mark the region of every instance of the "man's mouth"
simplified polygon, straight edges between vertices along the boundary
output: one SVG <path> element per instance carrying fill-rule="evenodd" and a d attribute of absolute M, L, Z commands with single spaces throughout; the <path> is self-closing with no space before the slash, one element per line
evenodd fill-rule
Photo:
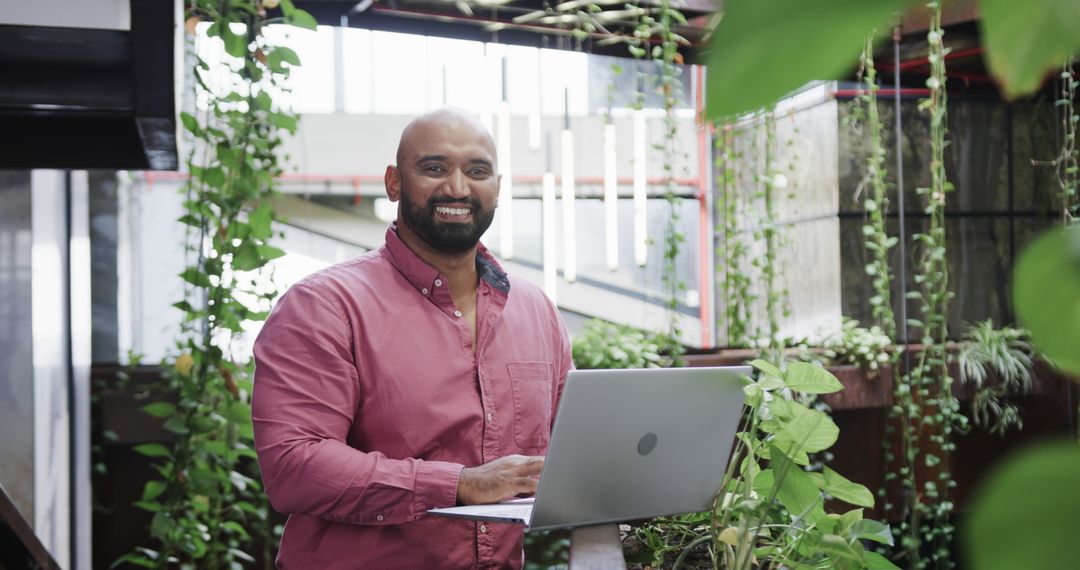
<path fill-rule="evenodd" d="M 468 207 L 442 206 L 435 206 L 436 213 L 444 217 L 455 218 L 465 217 L 471 213 L 472 209 Z"/>

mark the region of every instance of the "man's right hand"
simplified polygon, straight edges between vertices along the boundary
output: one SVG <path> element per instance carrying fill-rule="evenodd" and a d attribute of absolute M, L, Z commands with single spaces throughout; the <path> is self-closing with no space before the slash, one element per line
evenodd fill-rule
<path fill-rule="evenodd" d="M 534 494 L 537 488 L 539 477 L 544 461 L 544 456 L 511 455 L 496 459 L 486 464 L 470 468 L 466 467 L 460 473 L 457 490 L 457 501 L 459 505 L 488 504 L 495 503 L 512 498 L 520 494 Z"/>

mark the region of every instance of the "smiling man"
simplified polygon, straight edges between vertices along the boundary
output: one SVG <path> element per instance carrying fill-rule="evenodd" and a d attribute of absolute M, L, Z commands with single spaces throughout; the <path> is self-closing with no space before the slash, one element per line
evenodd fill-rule
<path fill-rule="evenodd" d="M 280 568 L 519 568 L 522 564 L 522 528 L 426 516 L 428 508 L 495 502 L 535 491 L 558 399 L 571 362 L 569 340 L 558 312 L 537 287 L 509 278 L 479 240 L 493 220 L 500 182 L 493 140 L 476 118 L 456 109 L 442 109 L 413 120 L 402 133 L 395 165 L 386 168 L 385 183 L 388 197 L 399 204 L 397 221 L 388 228 L 385 245 L 378 250 L 311 275 L 289 289 L 275 307 L 255 344 L 256 371 L 252 407 L 257 452 L 265 487 L 274 509 L 289 514 L 276 562 Z"/>

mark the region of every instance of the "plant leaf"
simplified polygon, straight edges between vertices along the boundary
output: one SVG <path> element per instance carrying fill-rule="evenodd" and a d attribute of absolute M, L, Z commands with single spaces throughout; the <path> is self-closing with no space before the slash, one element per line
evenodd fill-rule
<path fill-rule="evenodd" d="M 902 569 L 894 564 L 881 554 L 874 552 L 868 551 L 864 553 L 864 561 L 866 570 L 900 570 Z"/>
<path fill-rule="evenodd" d="M 884 544 L 891 546 L 893 545 L 893 537 L 889 526 L 880 522 L 868 519 L 864 519 L 855 523 L 852 528 L 852 532 L 857 538 L 869 540 Z"/>
<path fill-rule="evenodd" d="M 787 510 L 795 516 L 804 516 L 821 507 L 821 498 L 819 492 L 810 475 L 800 467 L 779 449 L 775 446 L 770 445 L 772 470 L 774 474 L 774 493 Z M 816 517 L 807 517 L 812 520 Z"/>
<path fill-rule="evenodd" d="M 1013 299 L 1017 315 L 1022 325 L 1030 331 L 1033 344 L 1062 369 L 1073 374 L 1080 374 L 1080 225 L 1064 229 L 1053 230 L 1042 235 L 1022 253 L 1014 269 Z"/>
<path fill-rule="evenodd" d="M 152 416 L 159 418 L 170 416 L 176 412 L 176 408 L 174 404 L 167 402 L 155 402 L 141 407 L 140 410 Z"/>
<path fill-rule="evenodd" d="M 872 29 L 886 27 L 895 12 L 914 0 L 834 0 L 829 2 L 732 0 L 724 3 L 724 15 L 713 33 L 707 58 L 707 113 L 712 118 L 728 117 L 753 111 L 767 105 L 810 81 L 836 79 L 855 67 L 866 36 Z"/>
<path fill-rule="evenodd" d="M 789 455 L 794 456 L 801 452 L 815 452 L 825 450 L 836 442 L 840 430 L 828 415 L 818 410 L 807 410 L 806 412 L 798 415 L 786 424 L 776 435 L 775 445 Z"/>
<path fill-rule="evenodd" d="M 988 67 L 992 73 L 1001 79 L 1001 86 L 1007 97 L 1012 98 L 1032 94 L 1040 87 L 1048 71 L 1060 68 L 1065 60 L 1080 50 L 1080 4 L 1074 0 L 1029 0 L 1020 5 L 1014 0 L 980 0 L 979 5 L 981 16 L 980 22 Z"/>
<path fill-rule="evenodd" d="M 317 31 L 317 20 L 308 12 L 301 9 L 295 9 L 287 18 L 288 23 L 295 26 L 313 31 Z"/>
<path fill-rule="evenodd" d="M 1021 568 L 1046 568 L 1061 567 L 1064 561 L 1076 559 L 1076 517 L 1080 509 L 1080 495 L 1077 491 L 1077 483 L 1080 479 L 1080 450 L 1073 441 L 1033 447 L 1022 451 L 993 472 L 975 495 L 972 509 L 962 536 L 966 559 L 972 562 L 972 567 L 979 570 L 1001 570 Z"/>
<path fill-rule="evenodd" d="M 151 480 L 146 483 L 142 496 L 142 501 L 152 501 L 162 494 L 166 490 L 166 485 L 164 482 L 156 480 Z"/>
<path fill-rule="evenodd" d="M 809 394 L 825 394 L 832 393 L 842 390 L 843 386 L 833 374 L 820 366 L 802 362 L 791 362 L 785 372 L 785 380 L 788 387 L 792 390 Z"/>
<path fill-rule="evenodd" d="M 875 501 L 872 493 L 864 486 L 853 482 L 849 480 L 827 467 L 824 467 L 823 472 L 824 486 L 823 490 L 830 495 L 835 498 L 856 506 L 872 508 Z"/>
<path fill-rule="evenodd" d="M 756 359 L 749 362 L 749 365 L 767 375 L 779 378 L 783 378 L 783 373 L 776 366 L 769 362 L 762 359 Z"/>
<path fill-rule="evenodd" d="M 148 457 L 167 457 L 171 456 L 171 451 L 163 445 L 159 443 L 144 443 L 133 447 L 134 451 Z"/>

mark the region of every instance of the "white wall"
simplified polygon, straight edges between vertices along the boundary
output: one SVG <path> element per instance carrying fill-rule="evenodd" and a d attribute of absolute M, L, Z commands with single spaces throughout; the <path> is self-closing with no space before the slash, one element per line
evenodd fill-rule
<path fill-rule="evenodd" d="M 35 26 L 62 27 L 124 30 L 130 30 L 130 0 L 2 0 L 0 10 L 0 24 Z M 173 1 L 171 0 L 140 0 L 144 1 Z"/>

